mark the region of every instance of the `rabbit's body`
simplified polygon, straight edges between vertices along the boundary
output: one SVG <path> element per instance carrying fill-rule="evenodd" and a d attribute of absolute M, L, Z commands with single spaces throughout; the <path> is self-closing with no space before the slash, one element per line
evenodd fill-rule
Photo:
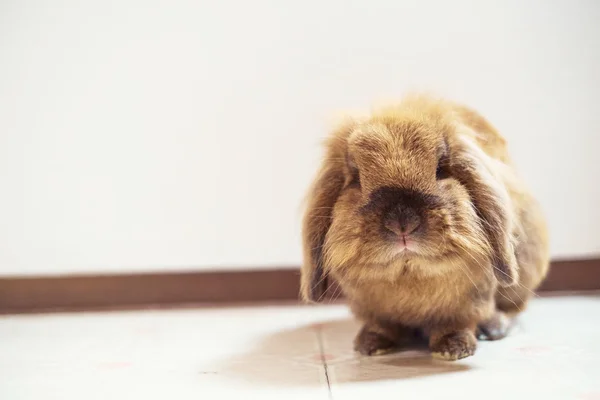
<path fill-rule="evenodd" d="M 328 153 L 312 191 L 304 224 L 305 262 L 303 266 L 302 286 L 305 299 L 315 300 L 319 297 L 320 283 L 326 274 L 332 275 L 341 286 L 353 311 L 365 324 L 355 343 L 356 349 L 365 354 L 374 354 L 397 344 L 407 333 L 416 329 L 428 335 L 433 352 L 444 359 L 456 359 L 472 354 L 476 346 L 474 334 L 479 326 L 479 334 L 496 340 L 506 335 L 510 316 L 522 309 L 548 270 L 548 243 L 544 219 L 536 202 L 515 174 L 502 136 L 478 114 L 460 105 L 416 96 L 397 106 L 376 113 L 368 119 L 348 123 L 335 132 L 328 145 Z"/>

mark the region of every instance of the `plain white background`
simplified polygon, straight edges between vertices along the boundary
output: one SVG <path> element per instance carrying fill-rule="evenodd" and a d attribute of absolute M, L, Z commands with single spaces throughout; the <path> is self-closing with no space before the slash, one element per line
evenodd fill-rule
<path fill-rule="evenodd" d="M 341 111 L 367 110 L 371 105 L 397 99 L 410 90 L 428 90 L 472 105 L 489 118 L 508 139 L 517 166 L 543 204 L 552 230 L 552 255 L 559 257 L 600 254 L 599 130 L 600 126 L 600 3 L 594 0 L 428 1 L 365 0 L 308 1 L 226 0 L 217 2 L 125 0 L 119 1 L 33 0 L 0 2 L 0 275 L 22 274 L 295 266 L 300 262 L 299 224 L 302 198 L 321 156 L 320 142 Z"/>

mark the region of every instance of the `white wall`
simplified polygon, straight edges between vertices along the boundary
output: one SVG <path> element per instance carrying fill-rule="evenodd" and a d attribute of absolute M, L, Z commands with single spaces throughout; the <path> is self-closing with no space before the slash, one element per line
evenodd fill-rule
<path fill-rule="evenodd" d="M 155 1 L 3 0 L 0 7 L 0 274 L 25 274 L 294 265 L 300 262 L 300 203 L 320 155 L 319 143 L 338 111 L 367 108 L 375 102 L 397 98 L 410 89 L 430 90 L 476 106 L 509 138 L 515 160 L 547 211 L 553 233 L 552 249 L 555 256 L 584 256 L 600 252 L 599 130 L 600 126 L 600 3 L 594 0 L 428 1 L 369 0 L 359 1 Z"/>

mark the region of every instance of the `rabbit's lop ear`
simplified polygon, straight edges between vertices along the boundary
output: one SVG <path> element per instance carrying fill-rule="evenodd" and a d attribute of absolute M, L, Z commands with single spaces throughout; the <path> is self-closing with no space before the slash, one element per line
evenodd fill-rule
<path fill-rule="evenodd" d="M 454 153 L 451 157 L 452 169 L 456 177 L 467 190 L 476 211 L 479 217 L 490 247 L 490 259 L 494 273 L 499 283 L 503 286 L 509 286 L 518 282 L 518 267 L 515 255 L 512 236 L 513 222 L 511 200 L 501 177 L 503 164 L 487 155 L 472 138 L 465 135 L 459 137 L 453 149 Z"/>
<path fill-rule="evenodd" d="M 327 278 L 323 262 L 324 246 L 327 234 L 332 222 L 334 206 L 345 184 L 345 177 L 344 173 L 347 150 L 347 139 L 353 124 L 347 123 L 334 132 L 326 144 L 327 151 L 321 165 L 320 170 L 308 194 L 307 205 L 303 221 L 302 239 L 303 243 L 303 263 L 301 271 L 301 296 L 305 301 L 317 302 L 323 299 L 327 285 Z"/>

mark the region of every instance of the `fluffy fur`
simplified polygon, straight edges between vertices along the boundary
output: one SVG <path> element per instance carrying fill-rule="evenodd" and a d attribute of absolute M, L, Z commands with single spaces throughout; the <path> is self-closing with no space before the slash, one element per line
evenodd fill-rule
<path fill-rule="evenodd" d="M 477 335 L 494 340 L 507 335 L 511 317 L 522 309 L 548 271 L 548 241 L 544 219 L 536 202 L 517 176 L 509 158 L 504 138 L 481 116 L 469 108 L 451 102 L 415 95 L 394 106 L 379 110 L 366 118 L 347 121 L 331 134 L 326 144 L 326 155 L 310 192 L 303 227 L 304 264 L 302 268 L 302 297 L 308 301 L 320 301 L 328 275 L 339 283 L 354 313 L 365 324 L 355 340 L 355 348 L 365 355 L 378 354 L 394 347 L 416 331 L 428 337 L 431 350 L 437 357 L 452 360 L 474 354 Z"/>

